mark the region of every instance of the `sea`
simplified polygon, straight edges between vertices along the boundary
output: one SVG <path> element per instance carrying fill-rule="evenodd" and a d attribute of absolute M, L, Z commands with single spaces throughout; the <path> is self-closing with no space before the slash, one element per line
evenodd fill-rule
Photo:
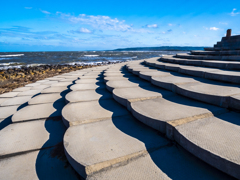
<path fill-rule="evenodd" d="M 166 50 L 152 50 L 148 48 L 147 50 L 141 49 L 141 51 L 136 49 L 132 50 L 124 49 L 125 50 L 102 51 L 68 51 L 46 52 L 0 52 L 0 70 L 3 70 L 11 68 L 20 68 L 23 66 L 28 66 L 26 67 L 32 66 L 47 65 L 86 65 L 98 65 L 111 63 L 118 62 L 122 62 L 131 61 L 149 58 L 154 57 L 161 57 L 165 55 L 174 55 L 178 53 L 188 53 L 190 50 L 170 50 L 172 49 Z M 199 49 L 198 47 L 194 49 Z"/>

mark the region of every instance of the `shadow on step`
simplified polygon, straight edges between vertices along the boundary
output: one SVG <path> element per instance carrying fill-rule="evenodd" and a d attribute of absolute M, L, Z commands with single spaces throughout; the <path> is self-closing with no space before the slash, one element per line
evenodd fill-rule
<path fill-rule="evenodd" d="M 144 169 L 158 166 L 159 171 L 154 173 L 160 174 L 165 173 L 170 179 L 183 180 L 191 179 L 198 180 L 207 179 L 205 180 L 233 179 L 225 174 L 219 171 L 207 164 L 197 158 L 173 142 L 167 139 L 161 134 L 157 131 L 149 127 L 138 121 L 130 115 L 124 116 L 120 116 L 116 117 L 115 114 L 118 114 L 118 108 L 109 108 L 104 101 L 104 94 L 102 94 L 102 98 L 99 99 L 99 104 L 104 108 L 112 112 L 112 121 L 116 128 L 128 136 L 138 140 L 140 144 L 143 143 L 150 156 L 146 164 L 139 165 L 139 169 L 144 167 Z M 137 159 L 133 160 L 137 162 Z M 127 162 L 131 164 L 131 161 Z"/>
<path fill-rule="evenodd" d="M 39 151 L 36 161 L 35 165 L 36 173 L 38 177 L 38 179 L 43 180 L 51 180 L 55 179 L 62 180 L 71 179 L 76 180 L 83 179 L 76 172 L 68 162 L 64 152 L 63 141 L 63 137 L 66 130 L 66 128 L 63 123 L 62 121 L 62 117 L 60 115 L 63 107 L 62 105 L 65 101 L 58 100 L 54 102 L 53 101 L 53 106 L 56 110 L 56 111 L 49 115 L 49 117 L 44 120 L 45 122 L 45 126 L 46 132 L 47 130 L 49 134 L 49 138 L 44 144 Z M 60 93 L 63 98 L 65 98 L 66 92 L 66 91 Z M 69 90 L 70 86 L 68 86 Z"/>

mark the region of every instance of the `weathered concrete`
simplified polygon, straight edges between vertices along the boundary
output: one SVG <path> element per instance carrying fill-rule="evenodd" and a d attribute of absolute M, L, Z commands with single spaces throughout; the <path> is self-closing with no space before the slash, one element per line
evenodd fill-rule
<path fill-rule="evenodd" d="M 4 107 L 0 107 L 0 121 L 4 120 L 5 119 L 14 114 L 17 110 L 19 106 L 8 106 Z"/>
<path fill-rule="evenodd" d="M 159 98 L 135 102 L 131 103 L 131 111 L 134 116 L 135 117 L 142 122 L 147 125 L 163 133 L 166 133 L 166 122 L 173 121 L 181 121 L 185 123 L 198 119 L 211 116 L 215 114 L 226 112 L 226 110 L 222 108 L 202 103 L 185 98 L 178 96 L 170 96 L 165 99 L 163 98 Z"/>
<path fill-rule="evenodd" d="M 67 92 L 70 90 L 66 87 L 63 87 L 59 86 L 61 87 L 50 87 L 45 89 L 40 92 L 44 94 L 49 93 L 56 93 Z"/>
<path fill-rule="evenodd" d="M 106 89 L 102 89 L 96 90 L 96 89 L 94 90 L 87 90 L 77 91 L 73 91 L 67 94 L 65 98 L 66 98 L 66 102 L 77 102 L 88 101 L 92 101 L 101 99 L 110 99 L 112 98 L 112 94 L 107 91 Z"/>
<path fill-rule="evenodd" d="M 41 89 L 39 90 L 45 89 L 51 86 L 49 85 L 36 85 L 38 86 L 34 86 L 30 89 L 32 90 L 36 90 Z"/>
<path fill-rule="evenodd" d="M 171 74 L 170 72 L 158 71 L 140 71 L 139 73 L 139 77 L 148 81 L 151 81 L 151 78 L 152 76 L 157 77 L 161 76 L 162 77 L 171 75 Z"/>
<path fill-rule="evenodd" d="M 73 84 L 70 80 L 69 82 L 61 82 L 54 84 L 51 85 L 51 87 L 67 87 Z"/>
<path fill-rule="evenodd" d="M 58 81 L 49 81 L 41 83 L 43 85 L 49 85 L 60 82 Z"/>
<path fill-rule="evenodd" d="M 170 75 L 172 76 L 160 77 L 152 77 L 151 82 L 153 84 L 157 86 L 171 91 L 176 92 L 176 85 L 183 84 L 193 83 L 197 83 L 198 81 L 195 79 L 190 77 L 184 76 L 176 76 Z"/>
<path fill-rule="evenodd" d="M 108 77 L 104 77 L 104 82 L 111 81 L 126 80 L 134 80 L 138 79 L 138 77 L 132 76 L 124 76 L 126 77 L 122 76 L 112 76 Z"/>
<path fill-rule="evenodd" d="M 7 100 L 11 98 L 0 98 L 0 105 Z"/>
<path fill-rule="evenodd" d="M 113 98 L 119 103 L 123 105 L 129 109 L 130 111 L 130 103 L 137 101 L 145 100 L 148 99 L 152 99 L 164 96 L 169 96 L 173 95 L 173 93 L 169 91 L 163 90 L 160 89 L 152 86 L 147 86 L 149 87 L 141 88 L 142 87 L 124 88 L 114 89 L 113 92 Z"/>
<path fill-rule="evenodd" d="M 168 144 L 167 140 L 158 136 L 156 132 L 149 129 L 145 127 L 131 118 L 131 116 L 124 116 L 120 117 L 113 117 L 104 121 L 100 121 L 92 123 L 84 124 L 70 127 L 66 132 L 64 139 L 64 145 L 66 152 L 67 157 L 69 161 L 81 176 L 86 177 L 93 174 L 102 170 L 111 168 L 111 167 L 120 163 L 129 161 L 130 159 L 135 157 L 139 157 L 145 154 L 147 149 L 154 149 Z M 141 132 L 144 131 L 144 134 Z"/>
<path fill-rule="evenodd" d="M 211 117 L 202 119 L 178 126 L 176 128 L 176 132 L 174 133 L 175 139 L 177 142 L 190 152 L 201 159 L 224 172 L 225 172 L 238 179 L 240 179 L 240 174 L 239 170 L 240 166 L 240 160 L 239 153 L 240 145 L 239 141 L 240 133 L 239 113 L 227 113 L 216 117 Z"/>
<path fill-rule="evenodd" d="M 17 123 L 15 122 L 28 121 L 42 119 L 46 119 L 48 118 L 61 116 L 61 111 L 65 104 L 66 103 L 45 103 L 47 104 L 43 104 L 31 105 L 27 106 L 21 109 L 14 114 L 12 118 L 12 122 Z"/>
<path fill-rule="evenodd" d="M 238 71 L 229 71 L 217 70 L 219 71 L 210 72 L 206 72 L 205 74 L 205 78 L 211 79 L 219 81 L 227 82 L 231 83 L 240 84 L 240 72 Z"/>
<path fill-rule="evenodd" d="M 63 96 L 66 94 L 63 93 L 53 93 L 49 94 L 41 94 L 35 97 L 34 97 L 28 101 L 28 104 L 31 105 L 36 104 L 40 104 L 51 103 L 64 102 L 64 100 L 65 100 Z"/>
<path fill-rule="evenodd" d="M 122 116 L 130 113 L 123 107 L 113 100 L 108 99 L 110 100 L 106 100 L 92 101 L 86 102 L 70 103 L 65 106 L 62 111 L 62 115 L 64 124 L 68 127 L 69 126 L 80 124 L 89 123 L 91 122 L 103 120 L 112 117 Z"/>
<path fill-rule="evenodd" d="M 74 91 L 88 90 L 101 89 L 105 89 L 106 86 L 105 83 L 90 83 L 86 84 L 76 84 L 71 86 L 70 89 Z"/>
<path fill-rule="evenodd" d="M 0 158 L 2 158 L 6 156 L 11 156 L 16 154 L 30 151 L 35 150 L 39 150 L 43 148 L 51 147 L 58 144 L 58 143 L 62 142 L 64 133 L 65 132 L 65 128 L 60 118 L 58 119 L 60 120 L 50 120 L 46 121 L 42 120 L 28 122 L 18 123 L 11 124 L 0 131 L 0 140 L 1 144 L 0 153 Z"/>
<path fill-rule="evenodd" d="M 113 76 L 111 77 L 120 76 L 125 77 L 125 76 L 129 77 L 127 76 L 135 76 L 133 74 L 125 72 L 124 73 L 118 72 L 111 72 L 109 73 L 104 73 L 105 78 L 106 77 L 110 77 Z"/>
<path fill-rule="evenodd" d="M 56 146 L 51 148 L 45 149 L 39 151 L 35 151 L 14 156 L 6 158 L 0 160 L 0 175 L 1 179 L 12 180 L 18 179 L 19 180 L 37 180 L 41 179 L 48 180 L 56 179 L 61 180 L 71 179 L 75 180 L 79 180 L 78 176 L 71 166 L 70 166 L 65 157 L 62 153 L 63 149 L 58 147 L 60 146 Z"/>
<path fill-rule="evenodd" d="M 207 81 L 205 82 L 203 81 L 201 82 L 189 84 L 182 84 L 177 85 L 176 90 L 177 93 L 194 99 L 212 104 L 223 107 L 228 107 L 228 97 L 236 94 L 240 94 L 240 88 L 237 86 L 228 86 L 228 84 L 212 82 L 211 81 Z"/>
<path fill-rule="evenodd" d="M 81 79 L 74 82 L 77 84 L 85 84 L 92 83 L 90 84 L 100 82 L 104 82 L 104 80 L 102 79 Z"/>
<path fill-rule="evenodd" d="M 202 162 L 195 157 L 184 151 L 181 147 L 171 146 L 172 147 L 161 148 L 148 154 L 140 157 L 136 159 L 129 161 L 123 165 L 119 165 L 113 168 L 102 171 L 94 174 L 88 177 L 87 179 L 92 180 L 98 179 L 99 180 L 125 179 L 128 180 L 137 179 L 141 180 L 150 179 L 159 179 L 163 180 L 176 179 L 181 180 L 192 179 L 196 180 L 209 179 L 207 180 L 227 179 L 225 180 L 233 179 L 225 174 Z"/>
<path fill-rule="evenodd" d="M 27 102 L 31 99 L 32 96 L 18 96 L 20 97 L 16 97 L 10 98 L 2 103 L 1 102 L 0 106 L 10 106 L 21 105 Z"/>
<path fill-rule="evenodd" d="M 41 83 L 33 83 L 25 85 L 25 87 L 31 87 L 41 85 Z"/>
<path fill-rule="evenodd" d="M 33 96 L 38 94 L 43 90 L 40 89 L 36 89 L 38 90 L 31 90 L 25 91 L 18 93 L 17 97 L 18 96 Z"/>
<path fill-rule="evenodd" d="M 19 87 L 21 88 L 17 88 L 12 91 L 14 92 L 21 92 L 29 90 L 31 90 L 32 87 Z"/>
<path fill-rule="evenodd" d="M 145 86 L 150 86 L 151 84 L 147 82 L 139 80 L 134 81 L 124 80 L 114 81 L 115 80 L 111 81 L 108 81 L 106 84 L 106 88 L 111 92 L 116 88 L 126 88 L 130 87 Z"/>
<path fill-rule="evenodd" d="M 9 92 L 7 93 L 2 94 L 1 93 L 0 98 L 11 98 L 16 96 L 21 92 Z"/>

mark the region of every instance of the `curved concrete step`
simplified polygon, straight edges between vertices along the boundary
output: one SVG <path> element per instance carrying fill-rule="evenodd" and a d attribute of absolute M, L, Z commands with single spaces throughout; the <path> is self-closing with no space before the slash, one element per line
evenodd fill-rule
<path fill-rule="evenodd" d="M 239 71 L 222 70 L 213 68 L 200 67 L 190 66 L 179 66 L 179 68 L 175 70 L 180 73 L 189 75 L 194 76 L 210 79 L 220 81 L 238 84 L 240 84 L 240 75 Z M 157 68 L 165 69 L 165 68 L 170 65 L 167 62 L 167 64 L 160 62 L 158 62 L 150 64 L 146 60 L 146 64 L 148 64 Z M 159 65 L 160 63 L 161 65 L 161 66 Z"/>
<path fill-rule="evenodd" d="M 115 88 L 127 88 L 131 87 L 144 86 L 150 86 L 151 84 L 147 82 L 139 80 L 134 81 L 124 80 L 120 80 L 116 81 L 108 81 L 106 84 L 107 91 L 108 89 L 111 93 Z"/>
<path fill-rule="evenodd" d="M 151 77 L 153 76 L 157 77 L 161 77 L 170 76 L 171 74 L 170 72 L 164 71 L 166 72 L 160 71 L 140 71 L 139 73 L 139 77 L 148 81 L 151 81 Z"/>
<path fill-rule="evenodd" d="M 122 116 L 120 117 L 112 118 L 97 122 L 73 126 L 68 129 L 64 137 L 65 152 L 69 161 L 80 175 L 88 179 L 149 179 L 181 179 L 182 177 L 190 179 L 216 179 L 224 179 L 229 177 L 212 169 L 179 148 L 172 146 L 170 142 L 158 135 L 158 133 L 138 122 L 130 116 Z"/>
<path fill-rule="evenodd" d="M 1 144 L 0 153 L 0 157 L 3 158 L 6 156 L 11 156 L 17 154 L 19 154 L 25 152 L 29 152 L 35 150 L 39 150 L 45 148 L 51 147 L 58 144 L 58 143 L 62 142 L 64 133 L 65 132 L 65 128 L 60 118 L 57 120 L 51 120 L 45 121 L 43 120 L 27 122 L 19 123 L 15 123 L 10 125 L 6 127 L 0 131 L 0 140 Z M 54 138 L 51 138 L 51 141 L 47 141 L 49 140 L 50 132 L 51 134 L 54 128 Z"/>
<path fill-rule="evenodd" d="M 212 82 L 212 84 L 208 82 L 203 82 L 205 81 L 191 84 L 181 84 L 177 85 L 177 89 L 176 91 L 177 93 L 194 99 L 212 104 L 223 107 L 228 108 L 229 104 L 229 98 L 234 95 L 238 94 L 239 96 L 240 92 L 240 88 L 237 86 L 227 86 L 226 84 L 220 83 L 216 83 Z M 235 108 L 240 110 L 240 106 Z"/>
<path fill-rule="evenodd" d="M 71 86 L 70 89 L 74 91 L 90 90 L 99 89 L 105 89 L 106 86 L 105 83 L 100 83 L 96 82 L 98 83 L 94 83 L 80 84 L 76 84 Z"/>
<path fill-rule="evenodd" d="M 238 61 L 240 60 L 240 56 L 233 56 L 235 55 L 229 56 L 219 56 L 203 55 L 197 55 L 181 54 L 177 54 L 176 57 L 179 58 L 191 59 L 206 60 L 218 60 L 233 61 Z"/>
<path fill-rule="evenodd" d="M 184 84 L 198 83 L 198 81 L 194 78 L 183 76 L 176 76 L 173 75 L 164 77 L 155 76 L 157 77 L 153 76 L 151 79 L 151 83 L 157 86 L 171 91 L 176 92 L 176 89 L 177 85 Z"/>
<path fill-rule="evenodd" d="M 105 89 L 95 89 L 91 90 L 87 90 L 77 91 L 73 91 L 67 94 L 65 98 L 66 98 L 66 102 L 69 103 L 79 102 L 88 101 L 95 101 L 101 99 L 110 99 L 112 98 L 112 94 L 108 91 Z"/>
<path fill-rule="evenodd" d="M 65 98 L 64 100 L 64 97 L 66 93 L 53 93 L 49 94 L 41 94 L 37 96 L 30 99 L 29 99 L 28 103 L 29 105 L 40 104 L 53 103 L 64 102 Z"/>
<path fill-rule="evenodd" d="M 165 57 L 165 56 L 160 59 L 160 60 L 166 62 L 174 63 L 177 64 L 190 65 L 206 67 L 217 68 L 224 69 L 235 70 L 239 70 L 240 68 L 240 62 L 227 61 L 207 60 L 191 60 L 179 58 L 171 57 Z"/>
<path fill-rule="evenodd" d="M 17 178 L 19 180 L 23 180 L 30 179 L 28 180 L 39 179 L 50 180 L 54 179 L 63 180 L 69 179 L 74 180 L 79 180 L 80 178 L 74 170 L 69 164 L 66 158 L 62 152 L 64 149 L 58 146 L 53 146 L 55 147 L 50 148 L 33 151 L 28 153 L 24 153 L 16 156 L 12 156 L 7 158 L 1 159 L 0 164 L 0 177 L 3 179 L 13 180 Z"/>
<path fill-rule="evenodd" d="M 139 77 L 131 76 L 124 76 L 126 77 L 122 76 L 105 76 L 104 78 L 104 82 L 107 82 L 113 80 L 117 81 L 120 80 L 128 80 L 126 79 L 137 80 L 138 78 Z"/>
<path fill-rule="evenodd" d="M 86 84 L 91 83 L 104 82 L 104 80 L 102 79 L 81 79 L 74 82 L 77 84 Z"/>
<path fill-rule="evenodd" d="M 173 93 L 168 91 L 164 90 L 151 86 L 148 86 L 143 88 L 139 87 L 125 88 L 114 89 L 112 93 L 113 93 L 113 98 L 119 103 L 126 107 L 127 107 L 128 110 L 130 110 L 130 103 L 137 101 L 149 99 L 154 99 L 154 98 L 170 96 L 174 95 Z"/>
<path fill-rule="evenodd" d="M 33 97 L 31 96 L 18 96 L 20 97 L 15 97 L 9 98 L 5 101 L 1 103 L 0 102 L 0 107 L 3 106 L 12 106 L 25 104 L 27 102 Z"/>
<path fill-rule="evenodd" d="M 202 119 L 181 125 L 175 127 L 174 138 L 177 142 L 190 152 L 194 154 L 201 159 L 220 170 L 240 180 L 240 172 L 238 171 L 240 167 L 240 159 L 239 155 L 240 143 L 239 139 L 240 133 L 239 113 L 227 113 L 215 117 L 211 117 Z"/>
<path fill-rule="evenodd" d="M 240 50 L 231 50 L 227 51 L 191 51 L 191 54 L 194 55 L 240 55 Z"/>
<path fill-rule="evenodd" d="M 157 86 L 177 93 L 184 96 L 201 101 L 212 104 L 222 107 L 228 108 L 228 107 L 232 108 L 234 104 L 231 104 L 230 99 L 231 96 L 240 94 L 240 86 L 238 85 L 227 84 L 213 81 L 205 80 L 201 78 L 194 78 L 187 76 L 182 76 L 176 73 L 169 76 L 163 76 L 165 77 L 157 76 L 158 77 L 152 76 L 151 79 L 151 83 Z M 240 110 L 240 107 L 237 106 L 233 108 L 236 109 Z M 237 103 L 238 99 L 234 99 L 235 103 Z"/>
<path fill-rule="evenodd" d="M 64 124 L 68 127 L 74 125 L 87 123 L 97 121 L 103 120 L 107 118 L 112 117 L 121 116 L 129 114 L 130 113 L 113 100 L 109 99 L 107 100 L 92 101 L 84 102 L 70 103 L 65 106 L 62 111 L 62 116 Z M 92 113 L 92 109 L 94 109 L 94 113 Z M 116 110 L 116 113 L 112 113 L 115 112 Z"/>

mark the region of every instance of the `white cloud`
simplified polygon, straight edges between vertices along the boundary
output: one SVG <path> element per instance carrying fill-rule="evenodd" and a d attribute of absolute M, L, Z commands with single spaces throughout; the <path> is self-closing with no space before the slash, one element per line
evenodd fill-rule
<path fill-rule="evenodd" d="M 234 12 L 238 9 L 234 8 L 230 14 L 231 16 L 235 16 L 239 14 L 240 14 L 240 12 Z"/>
<path fill-rule="evenodd" d="M 150 25 L 145 25 L 149 28 L 158 28 L 158 25 L 157 24 L 154 24 Z"/>
<path fill-rule="evenodd" d="M 169 23 L 168 26 L 172 26 L 174 25 Z"/>
<path fill-rule="evenodd" d="M 89 29 L 85 28 L 81 28 L 80 27 L 79 32 L 84 33 L 91 33 L 91 31 Z"/>
<path fill-rule="evenodd" d="M 32 7 L 23 7 L 26 9 L 32 9 Z"/>
<path fill-rule="evenodd" d="M 40 9 L 41 12 L 45 14 L 52 14 L 50 12 L 43 10 Z"/>
<path fill-rule="evenodd" d="M 108 30 L 123 31 L 127 31 L 132 30 L 132 27 L 130 25 L 126 24 L 124 20 L 121 21 L 116 18 L 113 19 L 108 16 L 103 16 L 99 15 L 95 16 L 92 15 L 80 14 L 77 16 L 66 14 L 59 12 L 57 12 L 58 16 L 59 14 L 61 18 L 68 21 L 72 23 L 76 23 L 86 24 L 91 26 L 97 29 L 102 30 Z"/>
<path fill-rule="evenodd" d="M 216 27 L 211 27 L 208 29 L 216 31 L 220 29 Z"/>

